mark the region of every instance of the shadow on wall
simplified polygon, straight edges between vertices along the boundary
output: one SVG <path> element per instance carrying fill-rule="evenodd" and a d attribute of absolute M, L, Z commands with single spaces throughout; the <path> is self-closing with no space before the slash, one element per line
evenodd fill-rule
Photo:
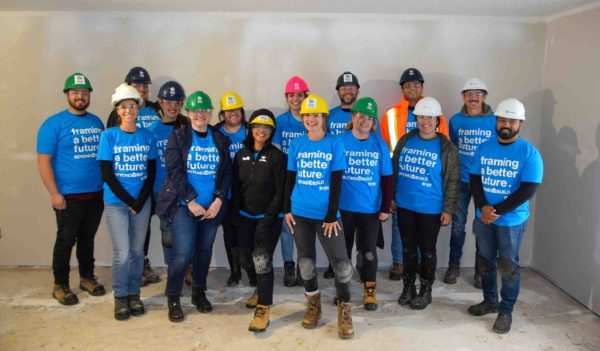
<path fill-rule="evenodd" d="M 576 158 L 580 153 L 577 135 L 574 129 L 565 126 L 557 132 L 553 120 L 557 103 L 551 90 L 545 89 L 542 95 L 542 105 L 540 151 L 544 160 L 544 180 L 538 193 L 535 220 L 534 256 L 537 267 L 571 295 L 590 308 L 598 307 L 600 293 L 597 273 L 600 266 L 598 211 L 600 207 L 600 162 L 598 158 L 586 168 L 581 178 L 575 164 Z M 596 144 L 600 149 L 600 125 L 596 137 Z M 593 305 L 593 294 L 597 302 Z"/>

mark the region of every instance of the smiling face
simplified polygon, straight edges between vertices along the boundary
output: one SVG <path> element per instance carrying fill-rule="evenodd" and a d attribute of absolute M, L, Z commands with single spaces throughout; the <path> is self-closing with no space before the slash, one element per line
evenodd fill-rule
<path fill-rule="evenodd" d="M 341 104 L 345 106 L 349 106 L 351 105 L 356 101 L 359 91 L 358 87 L 355 85 L 343 85 L 338 88 L 338 95 L 340 99 Z"/>
<path fill-rule="evenodd" d="M 523 122 L 520 120 L 501 117 L 496 117 L 496 130 L 501 142 L 509 143 L 517 139 Z"/>
<path fill-rule="evenodd" d="M 149 84 L 147 83 L 131 83 L 130 85 L 137 90 L 144 101 L 148 100 L 149 94 Z"/>
<path fill-rule="evenodd" d="M 426 116 L 416 116 L 417 123 L 417 127 L 419 131 L 420 136 L 425 139 L 430 139 L 436 136 L 436 132 L 438 121 L 438 117 Z"/>
<path fill-rule="evenodd" d="M 463 97 L 463 101 L 469 112 L 470 111 L 477 111 L 477 113 L 481 113 L 486 96 L 484 91 L 480 90 L 467 90 L 462 93 Z"/>
<path fill-rule="evenodd" d="M 268 141 L 273 132 L 273 128 L 267 125 L 261 124 L 253 124 L 251 125 L 252 131 L 252 135 L 255 142 L 260 144 L 263 145 Z"/>
<path fill-rule="evenodd" d="M 90 91 L 87 89 L 83 89 L 72 89 L 68 90 L 65 94 L 70 107 L 75 110 L 81 112 L 85 112 L 90 103 Z"/>
<path fill-rule="evenodd" d="M 197 131 L 205 131 L 209 123 L 212 116 L 212 110 L 188 110 L 188 116 L 190 117 L 191 121 L 192 128 Z"/>
<path fill-rule="evenodd" d="M 415 104 L 423 93 L 423 84 L 419 81 L 407 81 L 409 82 L 405 82 L 402 86 L 402 92 L 404 96 L 407 100 L 411 102 L 411 107 L 413 102 Z"/>
<path fill-rule="evenodd" d="M 286 94 L 286 100 L 289 108 L 292 113 L 297 114 L 299 113 L 301 106 L 302 101 L 306 98 L 306 93 L 304 92 L 299 92 L 297 93 L 290 93 Z"/>
<path fill-rule="evenodd" d="M 325 116 L 321 113 L 310 113 L 308 114 L 302 114 L 302 118 L 304 126 L 308 133 L 322 132 L 325 131 Z"/>
<path fill-rule="evenodd" d="M 165 118 L 169 120 L 175 120 L 180 113 L 183 105 L 183 101 L 170 101 L 162 99 L 159 101 L 161 109 Z"/>
<path fill-rule="evenodd" d="M 237 108 L 235 109 L 223 111 L 224 120 L 226 125 L 230 127 L 236 127 L 242 124 L 242 112 L 241 108 Z"/>
<path fill-rule="evenodd" d="M 122 125 L 130 125 L 128 126 L 134 125 L 137 119 L 139 110 L 139 106 L 137 101 L 133 99 L 126 99 L 119 102 L 117 106 L 117 113 L 121 120 Z"/>
<path fill-rule="evenodd" d="M 361 113 L 357 112 L 353 113 L 351 118 L 352 124 L 352 129 L 360 133 L 361 134 L 365 134 L 371 131 L 374 131 L 375 119 L 366 115 Z"/>

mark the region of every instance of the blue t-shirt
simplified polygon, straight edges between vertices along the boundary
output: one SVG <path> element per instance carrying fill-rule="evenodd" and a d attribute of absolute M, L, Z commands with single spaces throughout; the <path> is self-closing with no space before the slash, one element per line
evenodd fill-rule
<path fill-rule="evenodd" d="M 424 141 L 418 134 L 408 139 L 399 157 L 398 164 L 398 172 L 394 197 L 397 207 L 403 208 L 420 213 L 429 214 L 441 214 L 443 207 L 443 186 L 441 152 L 441 143 L 438 137 Z"/>
<path fill-rule="evenodd" d="M 334 107 L 336 108 L 331 109 L 329 115 L 327 119 L 328 127 L 328 132 L 334 136 L 340 135 L 344 133 L 346 126 L 351 119 L 352 114 L 351 109 L 342 109 L 341 106 Z"/>
<path fill-rule="evenodd" d="M 158 156 L 158 160 L 156 168 L 156 175 L 155 182 L 153 188 L 153 193 L 159 193 L 162 186 L 167 176 L 166 161 L 166 145 L 171 135 L 174 128 L 173 123 L 169 124 L 165 124 L 161 122 L 159 122 L 148 128 L 154 135 L 155 138 Z"/>
<path fill-rule="evenodd" d="M 129 133 L 125 132 L 118 127 L 112 127 L 103 132 L 100 139 L 100 144 L 97 159 L 107 161 L 113 161 L 113 168 L 116 178 L 122 186 L 132 197 L 137 198 L 147 176 L 147 166 L 148 160 L 156 159 L 158 157 L 154 135 L 148 130 L 138 127 L 134 133 Z M 104 185 L 104 202 L 111 204 L 123 204 L 123 202 L 114 194 L 106 183 Z"/>
<path fill-rule="evenodd" d="M 340 198 L 340 209 L 348 211 L 363 213 L 378 213 L 381 206 L 381 192 L 380 177 L 392 175 L 392 164 L 387 145 L 382 139 L 375 136 L 372 132 L 368 139 L 364 140 L 358 140 L 352 133 L 352 131 L 347 131 L 341 137 L 344 147 L 345 158 L 347 167 L 342 178 L 342 188 Z"/>
<path fill-rule="evenodd" d="M 212 132 L 208 130 L 207 136 L 203 138 L 199 137 L 196 133 L 192 131 L 193 141 L 188 153 L 187 166 L 187 174 L 188 182 L 191 184 L 198 195 L 195 200 L 199 204 L 207 209 L 213 201 L 213 194 L 215 190 L 215 180 L 220 156 L 213 138 Z"/>
<path fill-rule="evenodd" d="M 408 112 L 407 121 L 405 129 L 405 133 L 407 134 L 414 129 L 418 128 L 417 127 L 416 117 L 414 113 L 414 108 L 408 108 Z"/>
<path fill-rule="evenodd" d="M 329 190 L 332 171 L 345 170 L 346 166 L 344 155 L 344 148 L 341 140 L 327 134 L 319 141 L 310 141 L 307 135 L 298 138 L 290 145 L 287 170 L 296 172 L 296 182 L 291 197 L 293 214 L 312 219 L 323 220 L 327 213 L 329 202 Z"/>
<path fill-rule="evenodd" d="M 144 106 L 139 110 L 138 115 L 136 122 L 136 126 L 139 128 L 148 128 L 148 129 L 161 122 L 161 119 L 153 108 L 148 106 Z"/>
<path fill-rule="evenodd" d="M 306 130 L 304 127 L 303 123 L 299 121 L 288 111 L 288 112 L 282 114 L 276 118 L 276 128 L 275 133 L 273 137 L 273 143 L 279 145 L 281 150 L 286 154 L 288 154 L 290 146 L 291 141 L 297 138 L 306 134 Z"/>
<path fill-rule="evenodd" d="M 243 142 L 246 136 L 246 127 L 242 124 L 236 133 L 228 133 L 223 124 L 219 129 L 219 131 L 226 136 L 230 138 L 231 144 L 229 148 L 231 160 L 235 159 L 235 154 L 244 147 Z"/>
<path fill-rule="evenodd" d="M 497 139 L 490 140 L 479 147 L 470 174 L 481 174 L 484 193 L 489 205 L 493 206 L 503 201 L 511 194 L 517 190 L 522 182 L 541 183 L 543 175 L 543 162 L 539 151 L 524 139 L 520 138 L 508 145 L 499 143 Z M 500 216 L 493 224 L 504 226 L 515 226 L 524 223 L 529 217 L 529 202 L 528 200 L 515 209 Z M 477 208 L 476 216 L 481 217 L 481 211 Z"/>
<path fill-rule="evenodd" d="M 102 121 L 96 116 L 88 112 L 82 116 L 75 115 L 65 110 L 48 118 L 40 127 L 37 137 L 37 153 L 52 156 L 51 163 L 54 171 L 55 181 L 61 195 L 94 192 L 100 191 L 103 183 L 99 164 L 96 159 L 100 137 L 104 127 Z"/>
<path fill-rule="evenodd" d="M 469 116 L 459 112 L 451 118 L 449 126 L 449 133 L 451 141 L 456 145 L 458 151 L 460 163 L 461 181 L 467 183 L 469 182 L 469 173 L 475 157 L 475 153 L 480 145 L 496 135 L 495 127 L 496 123 L 496 119 L 493 114 L 481 116 Z"/>

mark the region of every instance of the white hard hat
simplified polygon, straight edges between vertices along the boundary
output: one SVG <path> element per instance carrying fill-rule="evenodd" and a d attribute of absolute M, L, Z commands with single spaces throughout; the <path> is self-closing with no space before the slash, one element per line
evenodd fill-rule
<path fill-rule="evenodd" d="M 114 109 L 118 103 L 123 100 L 130 99 L 136 100 L 139 106 L 144 102 L 137 90 L 131 86 L 127 84 L 123 83 L 117 87 L 112 95 L 111 102 Z"/>
<path fill-rule="evenodd" d="M 470 78 L 464 85 L 462 91 L 463 92 L 464 92 L 468 90 L 483 90 L 487 95 L 487 87 L 485 83 L 481 80 L 477 78 Z"/>
<path fill-rule="evenodd" d="M 415 116 L 429 116 L 434 117 L 441 116 L 442 112 L 441 107 L 439 103 L 435 98 L 431 97 L 425 97 L 418 101 L 415 107 L 413 112 Z"/>
<path fill-rule="evenodd" d="M 512 119 L 521 120 L 525 120 L 525 110 L 524 106 L 520 101 L 515 98 L 510 98 L 500 102 L 495 112 L 495 116 L 502 117 Z"/>

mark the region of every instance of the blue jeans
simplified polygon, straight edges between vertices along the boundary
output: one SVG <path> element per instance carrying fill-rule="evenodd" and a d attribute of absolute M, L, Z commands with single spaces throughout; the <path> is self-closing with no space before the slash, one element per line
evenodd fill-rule
<path fill-rule="evenodd" d="M 284 262 L 290 262 L 294 261 L 294 237 L 291 232 L 284 220 L 283 223 L 280 238 L 282 258 Z"/>
<path fill-rule="evenodd" d="M 206 283 L 209 267 L 212 257 L 213 245 L 219 225 L 219 221 L 211 220 L 202 220 L 193 216 L 186 206 L 180 206 L 175 215 L 171 227 L 173 235 L 173 246 L 171 250 L 171 259 L 168 269 L 168 279 L 166 289 L 166 294 L 170 296 L 175 295 L 179 296 L 182 290 L 184 277 L 187 269 L 191 261 L 193 264 L 193 287 L 206 288 Z"/>
<path fill-rule="evenodd" d="M 491 224 L 487 225 L 482 222 L 480 218 L 475 218 L 473 224 L 473 229 L 475 233 L 479 252 L 477 258 L 479 267 L 482 277 L 482 282 L 484 301 L 490 303 L 494 303 L 498 302 L 497 280 L 497 265 L 501 275 L 502 286 L 500 294 L 502 300 L 499 305 L 499 313 L 504 314 L 511 314 L 517 299 L 520 288 L 519 255 L 520 244 L 527 227 L 527 221 L 519 225 L 513 226 L 502 226 Z"/>
<path fill-rule="evenodd" d="M 397 219 L 396 215 L 392 213 L 392 225 L 391 229 L 392 235 L 391 250 L 392 254 L 393 262 L 398 263 L 403 263 L 403 246 L 399 228 Z"/>
<path fill-rule="evenodd" d="M 109 233 L 113 247 L 112 278 L 112 285 L 114 292 L 114 296 L 118 298 L 133 295 L 139 295 L 140 291 L 140 285 L 143 272 L 144 256 L 144 245 L 150 214 L 151 205 L 148 199 L 140 212 L 136 214 L 132 213 L 128 206 L 124 204 L 105 204 L 105 215 Z"/>
<path fill-rule="evenodd" d="M 164 260 L 165 265 L 168 266 L 170 263 L 172 255 L 171 250 L 172 252 L 172 248 L 167 248 L 161 245 L 163 250 L 163 254 Z M 162 235 L 162 231 L 166 230 L 170 224 L 166 221 L 164 221 L 159 219 L 159 224 L 161 232 L 161 236 Z M 154 199 L 158 199 L 158 193 L 154 193 Z"/>
<path fill-rule="evenodd" d="M 460 266 L 460 262 L 463 253 L 462 250 L 464 245 L 466 234 L 465 228 L 468 214 L 468 209 L 471 198 L 471 194 L 469 188 L 468 183 L 460 182 L 459 193 L 457 204 L 457 209 L 452 218 L 452 222 L 450 242 L 449 266 Z"/>

